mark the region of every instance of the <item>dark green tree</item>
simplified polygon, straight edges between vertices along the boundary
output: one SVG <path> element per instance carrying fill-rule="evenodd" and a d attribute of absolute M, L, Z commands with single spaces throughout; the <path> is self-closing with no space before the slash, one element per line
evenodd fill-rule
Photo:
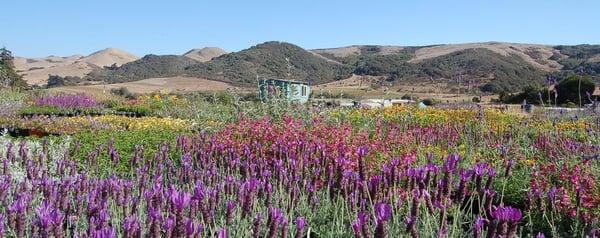
<path fill-rule="evenodd" d="M 3 88 L 24 89 L 28 87 L 27 83 L 23 80 L 22 76 L 17 73 L 14 66 L 12 52 L 3 47 L 4 48 L 0 48 L 0 89 Z"/>
<path fill-rule="evenodd" d="M 579 105 L 579 96 L 581 95 L 583 101 L 586 97 L 586 92 L 592 93 L 595 89 L 595 85 L 590 76 L 583 76 L 572 74 L 561 81 L 557 84 L 555 88 L 558 95 L 557 99 L 559 104 L 573 103 Z M 581 87 L 578 86 L 581 80 Z M 577 90 L 580 88 L 580 91 Z"/>

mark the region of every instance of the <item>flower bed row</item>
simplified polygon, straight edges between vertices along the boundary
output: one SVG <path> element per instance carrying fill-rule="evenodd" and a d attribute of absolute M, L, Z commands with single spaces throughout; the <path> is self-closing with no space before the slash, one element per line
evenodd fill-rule
<path fill-rule="evenodd" d="M 27 143 L 12 143 L 1 149 L 4 167 L 0 171 L 0 186 L 6 188 L 0 196 L 0 222 L 6 236 L 191 237 L 304 237 L 308 234 L 312 237 L 425 237 L 435 234 L 439 237 L 499 237 L 530 236 L 574 237 L 597 236 L 600 196 L 599 175 L 600 162 L 588 156 L 600 153 L 598 142 L 587 136 L 581 140 L 519 124 L 520 129 L 502 135 L 477 125 L 456 126 L 448 123 L 426 126 L 415 123 L 398 124 L 381 121 L 370 128 L 355 128 L 351 123 L 331 124 L 318 117 L 309 122 L 288 118 L 278 122 L 267 118 L 260 120 L 243 120 L 227 126 L 219 133 L 182 136 L 153 147 L 132 146 L 132 156 L 124 156 L 113 141 L 90 148 L 75 143 L 71 149 L 56 153 L 50 149 L 30 150 Z M 155 151 L 149 157 L 147 150 Z M 594 130 L 585 133 L 599 133 Z"/>

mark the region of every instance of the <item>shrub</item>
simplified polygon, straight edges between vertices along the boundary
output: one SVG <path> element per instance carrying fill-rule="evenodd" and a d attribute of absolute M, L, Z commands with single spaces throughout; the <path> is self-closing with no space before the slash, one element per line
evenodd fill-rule
<path fill-rule="evenodd" d="M 130 92 L 127 87 L 121 87 L 119 88 L 114 88 L 110 90 L 111 94 L 124 97 L 128 99 L 136 99 L 139 95 L 135 93 Z"/>
<path fill-rule="evenodd" d="M 43 96 L 35 100 L 35 106 L 52 106 L 62 108 L 86 108 L 97 107 L 101 105 L 93 97 L 83 94 L 76 95 L 65 95 Z"/>
<path fill-rule="evenodd" d="M 436 102 L 435 100 L 430 98 L 425 98 L 427 99 L 423 99 L 421 102 L 425 105 L 427 106 L 431 106 L 437 103 Z"/>
<path fill-rule="evenodd" d="M 564 79 L 557 84 L 555 88 L 558 94 L 558 103 L 563 104 L 571 102 L 572 103 L 579 105 L 579 96 L 581 96 L 581 101 L 583 105 L 586 101 L 586 92 L 590 93 L 594 91 L 595 86 L 590 77 L 584 77 L 577 75 L 573 74 Z M 581 91 L 579 91 L 579 84 L 581 81 Z"/>

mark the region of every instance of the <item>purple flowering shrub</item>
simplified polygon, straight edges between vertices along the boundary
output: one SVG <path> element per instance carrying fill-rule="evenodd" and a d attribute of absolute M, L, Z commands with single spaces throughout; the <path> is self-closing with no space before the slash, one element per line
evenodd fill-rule
<path fill-rule="evenodd" d="M 101 103 L 97 102 L 94 98 L 88 95 L 82 94 L 75 95 L 48 95 L 40 97 L 35 100 L 34 105 L 43 107 L 44 106 L 48 106 L 62 108 L 70 109 L 77 108 L 92 108 L 101 106 Z"/>

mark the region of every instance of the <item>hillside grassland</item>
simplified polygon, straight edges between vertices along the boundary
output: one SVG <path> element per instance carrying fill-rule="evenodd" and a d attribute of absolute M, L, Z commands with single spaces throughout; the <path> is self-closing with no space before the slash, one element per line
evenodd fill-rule
<path fill-rule="evenodd" d="M 430 83 L 451 83 L 461 81 L 462 85 L 483 94 L 514 93 L 529 87 L 544 87 L 546 79 L 550 74 L 562 78 L 582 70 L 597 83 L 599 70 L 597 66 L 600 58 L 595 45 L 562 46 L 549 46 L 493 42 L 468 44 L 407 47 L 381 46 L 354 46 L 330 49 L 306 50 L 293 44 L 282 42 L 266 42 L 241 51 L 225 54 L 200 62 L 185 56 L 148 56 L 115 68 L 97 68 L 82 80 L 87 81 L 127 82 L 148 78 L 181 76 L 194 77 L 224 82 L 241 87 L 250 87 L 254 85 L 257 77 L 291 78 L 309 82 L 314 85 L 325 84 L 350 78 L 354 75 L 382 77 L 388 83 L 395 85 Z"/>

